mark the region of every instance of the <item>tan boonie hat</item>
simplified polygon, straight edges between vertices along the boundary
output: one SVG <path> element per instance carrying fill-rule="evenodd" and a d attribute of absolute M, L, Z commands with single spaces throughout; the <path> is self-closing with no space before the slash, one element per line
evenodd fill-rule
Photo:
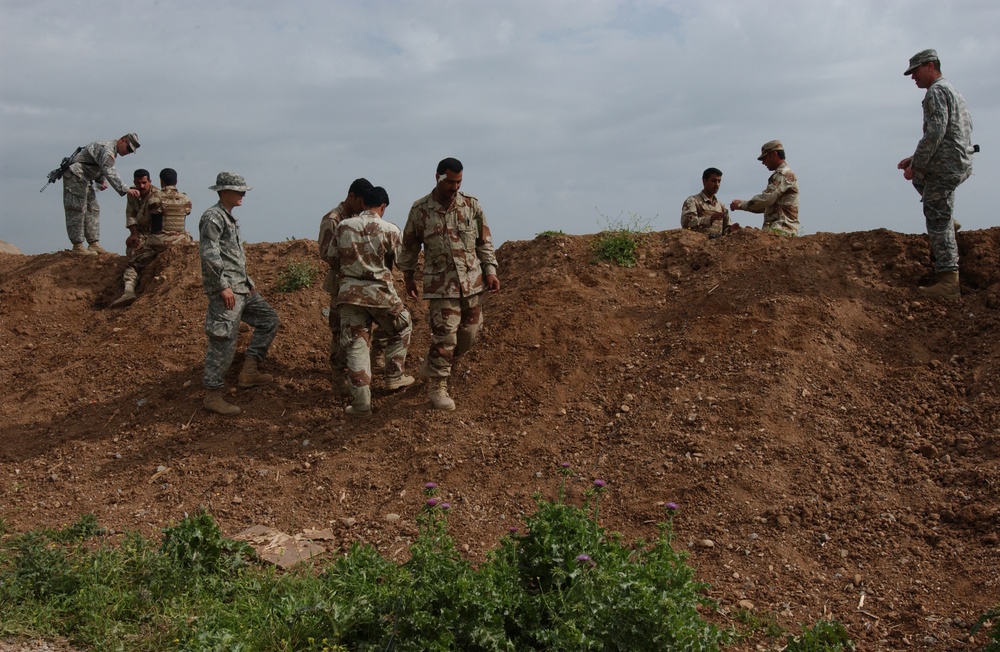
<path fill-rule="evenodd" d="M 913 70 L 922 65 L 934 61 L 940 61 L 936 50 L 932 49 L 928 49 L 917 53 L 909 59 L 909 66 L 903 74 L 907 76 L 911 74 Z"/>
<path fill-rule="evenodd" d="M 767 154 L 773 151 L 780 150 L 784 150 L 782 143 L 778 140 L 772 140 L 764 144 L 761 148 L 761 154 L 758 158 L 759 161 L 763 159 Z"/>
<path fill-rule="evenodd" d="M 253 187 L 246 185 L 244 178 L 240 175 L 230 172 L 220 172 L 217 176 L 216 184 L 208 189 L 214 191 L 230 190 L 240 192 L 244 192 L 249 191 Z"/>
<path fill-rule="evenodd" d="M 140 146 L 140 144 L 137 135 L 134 133 L 128 133 L 120 138 L 125 139 L 126 147 L 129 153 L 134 153 Z"/>

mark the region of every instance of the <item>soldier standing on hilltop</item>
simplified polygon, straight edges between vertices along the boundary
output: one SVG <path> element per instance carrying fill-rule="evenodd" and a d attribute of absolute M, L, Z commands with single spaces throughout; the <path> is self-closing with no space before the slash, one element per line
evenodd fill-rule
<path fill-rule="evenodd" d="M 731 226 L 738 230 L 739 225 L 729 225 L 729 213 L 727 207 L 716 197 L 721 186 L 722 172 L 718 168 L 710 167 L 705 170 L 702 177 L 703 191 L 686 199 L 682 205 L 681 228 L 697 231 L 715 237 L 723 235 Z"/>
<path fill-rule="evenodd" d="M 478 199 L 460 192 L 463 166 L 456 158 L 446 158 L 439 162 L 436 171 L 436 185 L 433 191 L 413 204 L 403 231 L 403 247 L 398 266 L 403 270 L 408 296 L 418 298 L 415 275 L 420 249 L 424 248 L 423 293 L 429 304 L 428 320 L 431 331 L 431 345 L 420 374 L 428 377 L 428 397 L 434 409 L 455 410 L 455 404 L 448 392 L 448 382 L 454 362 L 474 345 L 483 321 L 480 300 L 484 286 L 493 294 L 502 286 L 496 274 L 497 264 L 490 231 Z"/>
<path fill-rule="evenodd" d="M 755 213 L 763 213 L 765 219 L 761 229 L 779 234 L 793 236 L 797 235 L 800 227 L 799 218 L 799 194 L 796 175 L 785 162 L 785 153 L 781 141 L 773 140 L 762 145 L 759 161 L 772 172 L 765 191 L 749 200 L 732 200 L 730 207 L 732 211 L 743 210 Z"/>
<path fill-rule="evenodd" d="M 232 214 L 234 208 L 241 205 L 246 192 L 251 189 L 240 175 L 229 172 L 219 172 L 215 185 L 208 189 L 218 192 L 219 202 L 202 215 L 199 226 L 203 286 L 209 300 L 205 331 L 209 341 L 205 358 L 203 382 L 206 392 L 203 405 L 207 410 L 224 415 L 234 415 L 242 412 L 238 406 L 227 403 L 222 397 L 223 379 L 233 361 L 241 320 L 254 329 L 238 379 L 238 387 L 246 388 L 272 383 L 272 375 L 258 372 L 258 363 L 265 358 L 278 329 L 280 322 L 276 312 L 258 292 L 247 273 L 244 247 L 238 223 Z"/>
<path fill-rule="evenodd" d="M 114 141 L 96 141 L 85 146 L 73 155 L 65 172 L 62 176 L 65 217 L 67 232 L 72 245 L 72 253 L 79 255 L 94 255 L 108 252 L 99 244 L 99 229 L 100 209 L 94 188 L 95 184 L 100 191 L 111 185 L 121 196 L 139 197 L 139 190 L 125 186 L 115 167 L 116 156 L 125 156 L 135 152 L 140 145 L 136 133 L 129 133 Z M 84 239 L 89 243 L 89 248 L 83 248 Z"/>
<path fill-rule="evenodd" d="M 920 89 L 927 89 L 923 101 L 923 134 L 913 155 L 900 161 L 897 167 L 903 171 L 905 180 L 910 180 L 921 197 L 930 247 L 934 258 L 936 281 L 932 286 L 917 288 L 923 295 L 960 300 L 959 262 L 953 215 L 955 189 L 972 174 L 972 154 L 979 149 L 971 143 L 972 122 L 964 99 L 942 75 L 938 53 L 930 48 L 912 56 L 903 76 L 909 75 Z"/>

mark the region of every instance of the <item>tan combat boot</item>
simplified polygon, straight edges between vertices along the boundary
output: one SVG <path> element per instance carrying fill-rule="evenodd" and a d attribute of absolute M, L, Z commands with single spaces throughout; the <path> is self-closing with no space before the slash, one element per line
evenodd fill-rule
<path fill-rule="evenodd" d="M 919 287 L 918 290 L 922 295 L 929 297 L 936 297 L 957 300 L 961 299 L 959 276 L 957 271 L 943 272 L 937 274 L 935 284 L 924 287 Z"/>
<path fill-rule="evenodd" d="M 248 388 L 268 384 L 273 381 L 272 375 L 258 372 L 258 359 L 250 354 L 245 357 L 244 364 L 238 377 L 238 387 L 243 388 Z"/>
<path fill-rule="evenodd" d="M 241 413 L 240 407 L 226 402 L 223 398 L 221 389 L 210 389 L 206 391 L 203 406 L 208 411 L 227 416 L 237 415 Z"/>
<path fill-rule="evenodd" d="M 367 419 L 372 417 L 372 412 L 369 405 L 367 410 L 361 408 L 357 408 L 353 406 L 347 406 L 345 410 L 345 414 L 350 417 L 362 419 Z"/>
<path fill-rule="evenodd" d="M 101 246 L 100 246 L 99 242 L 94 242 L 89 244 L 88 250 L 96 254 L 106 254 L 109 252 Z"/>
<path fill-rule="evenodd" d="M 84 247 L 82 243 L 77 243 L 72 246 L 71 253 L 75 255 L 87 256 L 98 255 L 93 251 Z"/>
<path fill-rule="evenodd" d="M 415 377 L 403 374 L 397 377 L 386 378 L 385 383 L 386 390 L 397 390 L 414 384 Z"/>
<path fill-rule="evenodd" d="M 428 397 L 432 405 L 433 409 L 451 411 L 456 409 L 455 403 L 448 393 L 447 382 L 447 377 L 436 377 L 428 379 Z"/>
<path fill-rule="evenodd" d="M 125 283 L 124 293 L 115 301 L 111 305 L 112 308 L 126 307 L 132 304 L 136 300 L 135 287 L 135 281 L 129 281 Z"/>

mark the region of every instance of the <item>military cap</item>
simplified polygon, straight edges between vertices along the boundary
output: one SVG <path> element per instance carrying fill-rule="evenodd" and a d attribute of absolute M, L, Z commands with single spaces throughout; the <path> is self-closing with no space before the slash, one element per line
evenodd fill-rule
<path fill-rule="evenodd" d="M 784 149 L 782 143 L 778 140 L 772 140 L 764 144 L 761 148 L 761 154 L 758 160 L 762 160 L 770 152 Z"/>
<path fill-rule="evenodd" d="M 253 187 L 246 185 L 244 178 L 240 175 L 230 172 L 220 172 L 217 176 L 217 180 L 215 185 L 210 187 L 209 190 L 215 191 L 230 190 L 240 192 L 244 192 L 249 191 Z"/>
<path fill-rule="evenodd" d="M 136 134 L 134 133 L 128 133 L 120 138 L 125 139 L 126 147 L 129 153 L 133 153 L 140 147 L 140 143 Z"/>
<path fill-rule="evenodd" d="M 912 56 L 909 60 L 909 66 L 903 74 L 908 77 L 914 69 L 929 62 L 939 62 L 939 58 L 935 49 L 926 49 Z"/>

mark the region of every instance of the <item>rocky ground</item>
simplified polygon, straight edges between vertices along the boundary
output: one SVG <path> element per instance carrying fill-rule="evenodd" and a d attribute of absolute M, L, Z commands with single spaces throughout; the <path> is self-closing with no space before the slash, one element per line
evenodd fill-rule
<path fill-rule="evenodd" d="M 608 481 L 601 519 L 628 538 L 652 537 L 666 501 L 678 502 L 677 537 L 730 625 L 742 608 L 792 629 L 823 617 L 841 620 L 862 650 L 977 650 L 986 640 L 967 631 L 983 612 L 999 604 L 1000 352 L 998 341 L 1000 229 L 959 233 L 964 298 L 959 302 L 923 301 L 913 288 L 930 277 L 926 237 L 885 231 L 779 238 L 748 229 L 718 241 L 680 230 L 648 234 L 637 267 L 625 269 L 594 261 L 591 236 L 558 236 L 505 244 L 498 249 L 503 290 L 485 299 L 485 326 L 478 346 L 461 364 L 452 385 L 458 411 L 431 413 L 421 384 L 391 395 L 376 387 L 374 419 L 361 423 L 346 420 L 331 394 L 326 367 L 329 332 L 321 312 L 327 300 L 319 286 L 288 294 L 275 290 L 279 272 L 291 261 L 317 258 L 315 242 L 295 241 L 248 246 L 249 270 L 284 322 L 264 370 L 277 376 L 275 385 L 229 394 L 245 411 L 235 419 L 211 415 L 200 408 L 204 310 L 196 246 L 163 255 L 144 275 L 140 298 L 125 311 L 107 308 L 120 293 L 124 258 L 0 254 L 0 516 L 10 532 L 67 525 L 88 512 L 117 533 L 135 529 L 150 536 L 203 505 L 229 536 L 258 523 L 295 534 L 309 528 L 332 529 L 338 538 L 328 555 L 361 540 L 402 561 L 413 538 L 423 482 L 434 480 L 450 498 L 452 532 L 471 560 L 480 560 L 533 506 L 532 493 L 556 494 L 560 462 L 572 464 L 571 498 L 577 499 L 596 477 Z M 417 325 L 408 369 L 416 370 L 428 344 L 423 301 L 409 303 Z M 780 647 L 760 636 L 743 646 Z"/>

